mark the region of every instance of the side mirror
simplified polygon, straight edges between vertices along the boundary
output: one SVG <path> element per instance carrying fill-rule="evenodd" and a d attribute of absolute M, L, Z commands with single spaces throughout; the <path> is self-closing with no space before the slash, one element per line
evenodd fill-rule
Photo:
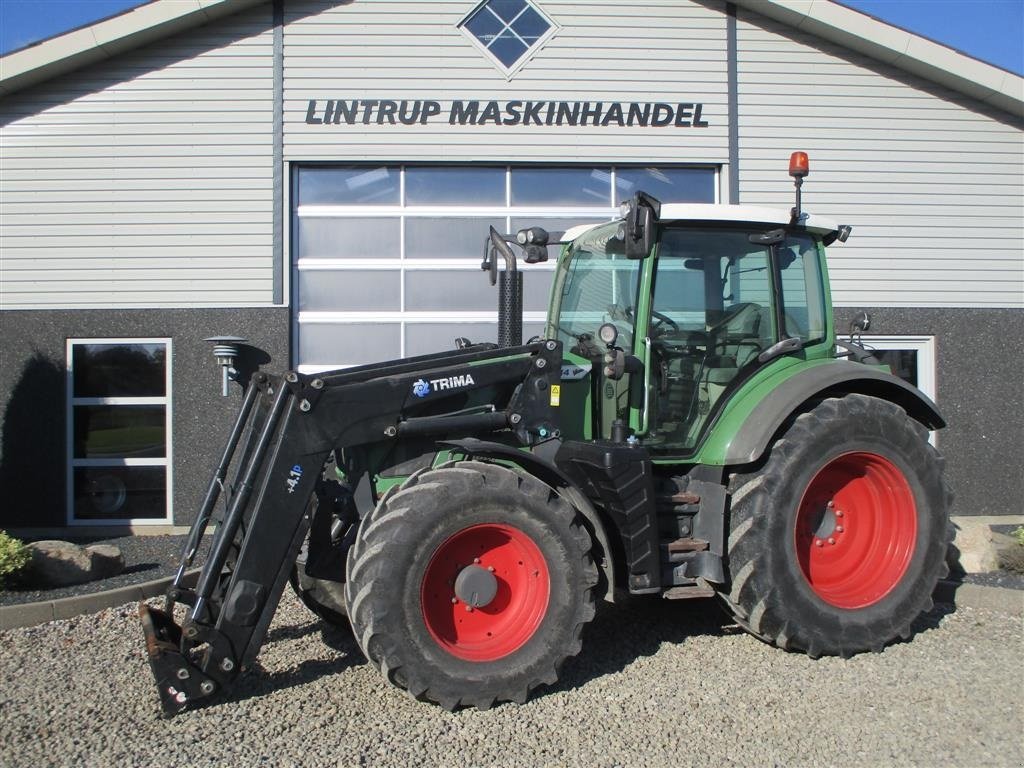
<path fill-rule="evenodd" d="M 631 200 L 622 203 L 620 210 L 623 220 L 619 227 L 618 236 L 624 243 L 625 256 L 630 259 L 642 259 L 648 256 L 654 244 L 656 227 L 660 214 L 661 205 L 659 201 L 646 193 L 638 191 Z"/>
<path fill-rule="evenodd" d="M 870 314 L 866 311 L 862 310 L 853 318 L 850 324 L 850 329 L 849 333 L 852 342 L 860 346 L 862 334 L 870 328 L 871 324 L 871 319 Z"/>
<path fill-rule="evenodd" d="M 853 319 L 850 324 L 850 336 L 858 336 L 869 329 L 871 325 L 871 318 L 869 312 L 861 310 Z"/>

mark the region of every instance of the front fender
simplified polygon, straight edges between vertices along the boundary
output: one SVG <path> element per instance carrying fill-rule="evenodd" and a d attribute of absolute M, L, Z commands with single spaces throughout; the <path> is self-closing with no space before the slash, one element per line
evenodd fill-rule
<path fill-rule="evenodd" d="M 930 430 L 942 428 L 947 424 L 933 402 L 916 388 L 884 369 L 843 360 L 828 360 L 816 365 L 804 367 L 782 381 L 753 404 L 730 440 L 720 444 L 719 456 L 701 456 L 706 463 L 733 465 L 750 463 L 760 458 L 780 428 L 793 414 L 804 410 L 807 404 L 829 397 L 860 393 L 893 402 Z"/>

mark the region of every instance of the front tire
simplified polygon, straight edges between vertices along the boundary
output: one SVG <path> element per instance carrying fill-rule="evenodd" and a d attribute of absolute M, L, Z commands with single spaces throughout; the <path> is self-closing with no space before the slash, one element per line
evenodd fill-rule
<path fill-rule="evenodd" d="M 366 656 L 392 682 L 418 698 L 434 701 L 449 709 L 468 704 L 483 709 L 503 700 L 524 702 L 535 687 L 556 682 L 563 661 L 579 652 L 583 627 L 594 617 L 598 572 L 591 556 L 591 540 L 577 512 L 546 485 L 531 477 L 496 465 L 467 461 L 416 474 L 398 489 L 387 494 L 363 523 L 349 555 L 345 590 L 348 612 L 357 641 Z"/>
<path fill-rule="evenodd" d="M 927 441 L 927 431 L 894 404 L 872 397 L 855 394 L 826 400 L 798 417 L 771 449 L 759 471 L 734 475 L 730 480 L 729 591 L 720 593 L 726 606 L 737 622 L 757 637 L 788 650 L 803 650 L 813 657 L 824 655 L 848 656 L 867 650 L 879 651 L 897 637 L 910 638 L 913 619 L 932 607 L 931 595 L 939 578 L 946 575 L 945 555 L 951 536 L 948 514 L 949 493 L 942 479 L 942 458 Z"/>

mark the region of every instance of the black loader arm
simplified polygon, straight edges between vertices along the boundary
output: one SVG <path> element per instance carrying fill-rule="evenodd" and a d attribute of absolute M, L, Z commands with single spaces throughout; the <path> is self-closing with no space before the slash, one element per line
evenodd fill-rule
<path fill-rule="evenodd" d="M 513 348 L 473 348 L 312 375 L 288 372 L 280 376 L 255 374 L 190 533 L 178 574 L 168 591 L 163 611 L 140 604 L 140 617 L 164 712 L 172 715 L 228 686 L 257 656 L 310 523 L 307 509 L 333 451 L 415 435 L 484 435 L 504 431 L 525 447 L 558 434 L 550 387 L 559 385 L 561 346 L 557 341 L 543 341 Z M 186 588 L 184 575 L 211 520 L 217 522 L 209 553 L 194 589 Z M 226 497 L 222 514 L 213 514 L 220 495 Z M 175 621 L 175 607 L 184 612 L 180 624 Z"/>

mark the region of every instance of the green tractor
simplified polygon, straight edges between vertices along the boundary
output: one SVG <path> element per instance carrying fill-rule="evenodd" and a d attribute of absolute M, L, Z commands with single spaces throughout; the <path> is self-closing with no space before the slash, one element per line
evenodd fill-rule
<path fill-rule="evenodd" d="M 800 185 L 807 172 L 807 155 L 795 153 L 790 166 L 798 191 L 793 211 L 740 206 L 662 204 L 642 192 L 623 205 L 621 220 L 553 234 L 534 227 L 508 237 L 492 230 L 483 267 L 501 279 L 498 344 L 459 340 L 453 351 L 311 375 L 255 373 L 200 510 L 163 610 L 139 606 L 150 659 L 165 712 L 174 713 L 227 688 L 257 655 L 286 583 L 325 621 L 350 625 L 364 654 L 395 686 L 448 708 L 525 701 L 535 687 L 556 682 L 563 661 L 580 652 L 583 632 L 600 600 L 716 597 L 732 619 L 758 638 L 787 650 L 846 657 L 906 637 L 946 570 L 949 495 L 929 432 L 945 425 L 934 404 L 855 344 L 836 342 L 824 248 L 849 236 L 850 228 L 800 210 Z M 521 278 L 515 251 L 542 262 L 555 242 L 562 244 L 544 336 L 521 343 Z M 194 587 L 185 573 L 211 520 L 217 523 L 210 550 Z"/>

